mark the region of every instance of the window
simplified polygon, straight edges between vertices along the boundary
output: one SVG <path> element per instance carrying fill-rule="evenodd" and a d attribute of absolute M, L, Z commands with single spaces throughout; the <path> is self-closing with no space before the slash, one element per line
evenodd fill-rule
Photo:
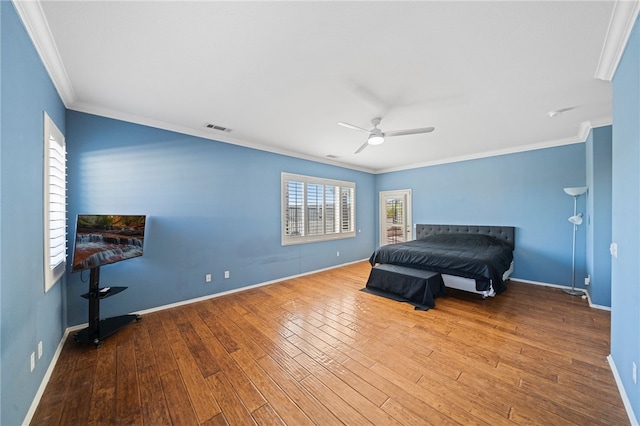
<path fill-rule="evenodd" d="M 49 290 L 60 278 L 63 274 L 66 266 L 66 253 L 67 249 L 66 232 L 66 147 L 64 137 L 47 114 L 45 112 L 44 117 L 44 262 L 45 292 Z"/>
<path fill-rule="evenodd" d="M 281 177 L 282 187 L 282 244 L 286 245 L 351 237 L 355 237 L 355 183 L 283 173 Z"/>

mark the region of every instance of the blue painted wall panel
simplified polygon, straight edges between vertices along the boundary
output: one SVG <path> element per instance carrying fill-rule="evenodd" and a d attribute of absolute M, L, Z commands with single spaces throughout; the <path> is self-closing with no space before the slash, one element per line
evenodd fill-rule
<path fill-rule="evenodd" d="M 150 308 L 278 279 L 365 258 L 370 255 L 374 244 L 374 176 L 366 173 L 194 137 L 82 113 L 70 111 L 67 115 L 67 140 L 69 156 L 69 217 L 74 221 L 77 214 L 147 214 L 148 221 L 144 256 L 100 268 L 103 285 L 130 287 L 126 292 L 105 301 L 101 306 L 103 317 Z M 362 230 L 355 238 L 282 247 L 280 234 L 281 222 L 281 171 L 356 182 L 356 227 Z M 86 291 L 86 273 L 72 273 L 67 278 L 69 325 L 87 322 L 87 302 L 78 296 Z M 213 282 L 205 285 L 204 278 L 207 273 L 213 274 Z M 228 269 L 231 278 L 223 279 Z"/>
<path fill-rule="evenodd" d="M 612 136 L 612 126 L 606 126 L 592 130 L 586 142 L 587 158 L 587 185 L 589 189 L 587 200 L 587 210 L 585 224 L 587 231 L 587 253 L 586 258 L 587 272 L 591 278 L 591 285 L 587 287 L 593 304 L 611 307 L 611 257 L 609 253 L 609 245 L 611 241 L 611 218 Z"/>

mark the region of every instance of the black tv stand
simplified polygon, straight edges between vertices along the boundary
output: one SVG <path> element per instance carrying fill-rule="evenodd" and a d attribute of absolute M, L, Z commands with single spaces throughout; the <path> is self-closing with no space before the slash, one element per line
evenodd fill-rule
<path fill-rule="evenodd" d="M 88 327 L 74 334 L 74 341 L 82 343 L 93 343 L 96 347 L 100 347 L 104 339 L 134 321 L 141 321 L 141 316 L 134 314 L 123 315 L 100 320 L 100 300 L 114 295 L 124 291 L 128 287 L 118 287 L 100 288 L 99 283 L 99 277 L 100 267 L 95 267 L 90 270 L 89 287 L 89 292 L 81 295 L 88 300 L 89 307 L 88 320 Z"/>

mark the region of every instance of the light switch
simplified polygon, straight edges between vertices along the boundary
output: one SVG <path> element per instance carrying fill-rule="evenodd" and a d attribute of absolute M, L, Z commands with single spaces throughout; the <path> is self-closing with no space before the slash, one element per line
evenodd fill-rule
<path fill-rule="evenodd" d="M 610 246 L 610 254 L 615 258 L 617 258 L 618 252 L 618 248 L 617 244 L 618 243 L 612 242 Z"/>

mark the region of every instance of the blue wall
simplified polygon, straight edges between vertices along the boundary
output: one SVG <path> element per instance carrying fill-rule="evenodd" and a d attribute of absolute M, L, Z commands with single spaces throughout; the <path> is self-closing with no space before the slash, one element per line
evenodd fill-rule
<path fill-rule="evenodd" d="M 638 386 L 632 379 L 632 362 L 640 366 L 640 226 L 640 120 L 640 25 L 636 22 L 613 80 L 612 210 L 612 240 L 618 244 L 618 257 L 612 258 L 611 331 L 611 355 L 618 371 L 634 413 L 640 413 L 640 394 Z"/>
<path fill-rule="evenodd" d="M 374 243 L 374 176 L 370 174 L 199 138 L 87 114 L 70 111 L 67 115 L 67 135 L 70 225 L 78 214 L 147 214 L 148 218 L 144 257 L 101 267 L 101 284 L 112 286 L 129 286 L 128 290 L 101 303 L 101 312 L 105 317 L 169 304 L 363 259 L 370 256 Z M 356 227 L 361 230 L 355 238 L 282 247 L 281 242 L 280 174 L 284 171 L 294 173 L 356 182 Z M 67 293 L 68 319 L 70 325 L 87 322 L 87 302 L 78 296 L 87 291 L 87 272 L 67 274 Z M 213 283 L 205 283 L 204 278 L 207 273 L 213 274 Z M 223 279 L 225 269 L 230 271 L 230 279 Z"/>
<path fill-rule="evenodd" d="M 611 257 L 609 251 L 609 246 L 611 242 L 611 221 L 612 135 L 612 125 L 591 130 L 586 142 L 587 160 L 587 184 L 589 188 L 585 219 L 585 224 L 587 232 L 587 252 L 586 257 L 587 273 L 591 278 L 591 284 L 587 287 L 593 304 L 611 307 Z"/>
<path fill-rule="evenodd" d="M 412 190 L 414 223 L 495 225 L 516 226 L 516 238 L 514 258 L 515 268 L 512 277 L 530 281 L 562 285 L 571 285 L 572 226 L 567 219 L 573 213 L 573 198 L 564 193 L 563 188 L 570 186 L 584 186 L 586 181 L 585 160 L 585 143 L 557 147 L 389 173 L 379 175 L 376 184 L 376 191 L 408 188 Z M 584 287 L 585 265 L 585 227 L 579 227 L 577 239 L 576 272 L 576 287 Z M 578 199 L 579 211 L 584 212 L 585 196 Z"/>
<path fill-rule="evenodd" d="M 65 128 L 65 109 L 11 2 L 1 1 L 0 6 L 1 61 L 0 76 L 1 89 L 0 172 L 0 253 L 0 304 L 1 394 L 2 398 L 0 425 L 21 424 L 51 361 L 66 327 L 63 309 L 63 284 L 57 283 L 48 293 L 44 294 L 43 227 L 43 112 L 47 112 L 64 134 Z M 34 372 L 30 372 L 30 354 L 37 351 L 37 343 L 43 341 L 43 358 L 37 360 Z"/>

